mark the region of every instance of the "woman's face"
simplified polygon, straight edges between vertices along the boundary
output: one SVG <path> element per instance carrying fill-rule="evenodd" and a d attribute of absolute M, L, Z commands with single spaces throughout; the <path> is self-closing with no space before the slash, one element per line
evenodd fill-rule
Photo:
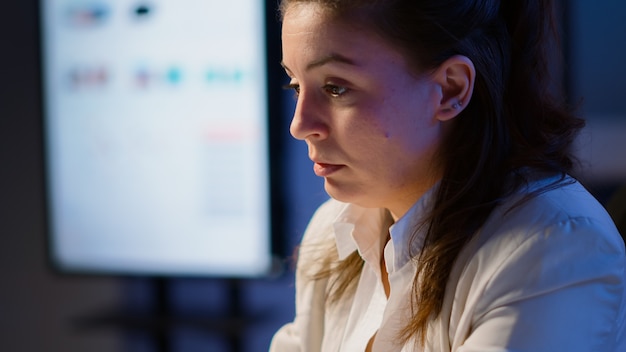
<path fill-rule="evenodd" d="M 402 54 L 375 33 L 329 19 L 317 4 L 296 4 L 290 6 L 284 14 L 282 34 L 283 64 L 297 96 L 297 102 L 290 130 L 293 137 L 307 142 L 310 158 L 314 163 L 314 172 L 325 179 L 325 190 L 335 199 L 368 207 L 380 207 L 389 209 L 396 219 L 401 216 L 441 177 L 434 163 L 435 153 L 442 138 L 443 126 L 436 116 L 435 110 L 441 99 L 441 91 L 428 74 L 419 75 L 409 67 Z"/>

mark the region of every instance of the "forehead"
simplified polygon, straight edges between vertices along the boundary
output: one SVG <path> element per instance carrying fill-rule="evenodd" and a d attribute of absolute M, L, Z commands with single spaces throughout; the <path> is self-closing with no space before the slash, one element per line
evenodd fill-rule
<path fill-rule="evenodd" d="M 298 65 L 300 61 L 313 61 L 328 56 L 334 55 L 348 58 L 356 63 L 364 64 L 370 64 L 381 59 L 397 61 L 396 63 L 404 62 L 403 56 L 386 40 L 372 29 L 368 29 L 364 25 L 340 20 L 333 16 L 321 5 L 313 3 L 296 3 L 288 6 L 284 14 L 282 31 L 283 51 L 283 62 L 289 69 L 294 69 L 293 65 Z"/>

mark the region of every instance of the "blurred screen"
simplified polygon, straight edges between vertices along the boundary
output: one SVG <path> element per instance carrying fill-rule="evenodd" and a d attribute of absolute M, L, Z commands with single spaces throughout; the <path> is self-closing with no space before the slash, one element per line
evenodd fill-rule
<path fill-rule="evenodd" d="M 203 0 L 135 1 L 41 0 L 45 140 L 51 256 L 55 265 L 63 270 L 117 273 L 171 275 L 251 276 L 265 274 L 271 262 L 270 218 L 266 91 L 264 2 L 256 0 L 217 1 Z"/>

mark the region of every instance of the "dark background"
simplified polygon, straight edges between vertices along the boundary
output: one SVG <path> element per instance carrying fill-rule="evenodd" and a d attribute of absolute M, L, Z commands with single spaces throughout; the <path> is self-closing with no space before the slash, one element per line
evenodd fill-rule
<path fill-rule="evenodd" d="M 112 310 L 135 311 L 143 306 L 147 312 L 156 298 L 155 282 L 147 278 L 80 276 L 66 276 L 56 273 L 50 268 L 46 257 L 44 191 L 41 131 L 41 99 L 39 83 L 37 4 L 35 0 L 3 2 L 0 16 L 0 351 L 157 351 L 157 345 L 143 325 L 122 329 L 113 325 L 84 325 L 90 319 Z M 600 200 L 605 201 L 617 187 L 626 182 L 626 14 L 626 3 L 619 0 L 591 1 L 567 1 L 564 40 L 567 64 L 565 70 L 571 101 L 581 101 L 581 111 L 589 126 L 578 142 L 583 167 L 578 174 Z M 282 190 L 285 195 L 285 210 L 281 217 L 286 251 L 294 248 L 314 208 L 326 198 L 319 180 L 312 174 L 303 143 L 293 142 L 287 133 L 292 103 L 286 100 L 283 111 L 277 118 L 284 122 L 282 130 L 276 132 L 284 141 Z M 278 277 L 238 282 L 242 314 L 257 318 L 237 329 L 242 334 L 241 351 L 266 351 L 273 331 L 293 317 L 293 272 L 288 270 Z M 204 319 L 226 315 L 233 287 L 226 279 L 169 279 L 166 288 L 170 307 L 177 314 L 195 313 Z M 172 351 L 227 351 L 229 342 L 222 333 L 211 334 L 200 324 L 175 324 L 168 336 Z M 231 320 L 221 319 L 222 327 Z"/>

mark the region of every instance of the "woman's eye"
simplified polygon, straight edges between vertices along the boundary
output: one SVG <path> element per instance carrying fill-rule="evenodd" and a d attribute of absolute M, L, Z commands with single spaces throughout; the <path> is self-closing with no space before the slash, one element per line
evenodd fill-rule
<path fill-rule="evenodd" d="M 346 93 L 347 89 L 346 87 L 338 86 L 330 84 L 328 84 L 324 86 L 324 90 L 329 94 L 334 97 L 339 97 L 344 94 Z"/>
<path fill-rule="evenodd" d="M 327 84 L 323 86 L 323 90 L 328 94 L 333 97 L 337 98 L 341 96 L 346 93 L 348 89 L 345 87 L 335 85 L 331 84 Z M 296 83 L 291 83 L 284 86 L 283 89 L 293 90 L 295 97 L 298 97 L 300 93 L 300 85 Z"/>
<path fill-rule="evenodd" d="M 291 83 L 285 86 L 284 85 L 284 89 L 292 90 L 293 91 L 295 96 L 297 97 L 298 96 L 300 92 L 300 88 L 299 84 Z"/>

